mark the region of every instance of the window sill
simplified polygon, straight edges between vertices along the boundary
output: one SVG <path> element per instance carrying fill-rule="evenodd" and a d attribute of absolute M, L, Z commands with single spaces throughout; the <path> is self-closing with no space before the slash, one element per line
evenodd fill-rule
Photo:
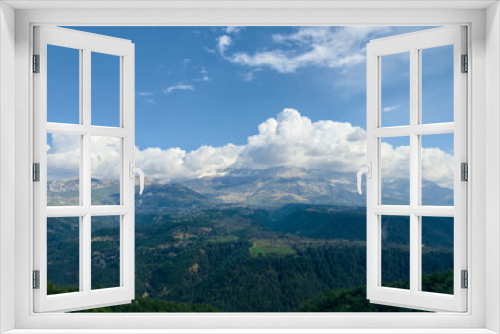
<path fill-rule="evenodd" d="M 240 333 L 245 334 L 280 334 L 284 333 L 297 334 L 374 334 L 382 333 L 387 334 L 479 334 L 496 333 L 486 329 L 209 329 L 205 330 L 199 329 L 157 329 L 141 330 L 137 329 L 123 330 L 118 329 L 114 330 L 93 330 L 71 329 L 56 329 L 52 330 L 48 329 L 18 329 L 6 332 L 5 334 L 84 334 L 148 334 L 234 334 Z"/>
<path fill-rule="evenodd" d="M 141 330 L 137 329 L 123 330 L 118 329 L 114 330 L 93 330 L 71 329 L 15 329 L 4 333 L 7 334 L 85 334 L 140 334 L 218 334 L 235 334 L 239 333 L 246 334 L 280 334 L 284 333 L 297 334 L 372 334 L 376 334 L 380 333 L 389 334 L 465 334 L 479 334 L 496 333 L 486 329 L 253 329 L 209 329 L 205 330 L 199 329 L 157 329 Z"/>

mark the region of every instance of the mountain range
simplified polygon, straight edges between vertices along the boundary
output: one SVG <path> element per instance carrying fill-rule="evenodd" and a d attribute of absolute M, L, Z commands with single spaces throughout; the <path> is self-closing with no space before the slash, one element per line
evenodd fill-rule
<path fill-rule="evenodd" d="M 268 169 L 228 169 L 211 176 L 173 182 L 147 179 L 143 195 L 136 194 L 135 234 L 136 302 L 129 307 L 112 307 L 94 311 L 113 312 L 137 312 L 182 310 L 192 312 L 216 310 L 224 312 L 281 312 L 304 311 L 327 312 L 336 310 L 365 312 L 382 310 L 365 301 L 363 286 L 366 281 L 366 220 L 365 197 L 356 193 L 355 175 L 298 168 L 281 167 Z M 49 293 L 61 293 L 78 290 L 79 274 L 79 220 L 73 216 L 47 219 L 47 244 Z M 423 225 L 422 267 L 425 274 L 432 275 L 432 292 L 449 291 L 453 284 L 453 222 L 444 222 L 438 217 L 429 217 Z M 120 232 L 116 217 L 92 217 L 92 288 L 114 287 L 119 284 Z M 409 217 L 391 216 L 383 221 L 382 260 L 384 284 L 408 285 L 409 269 Z M 78 205 L 78 179 L 48 182 L 48 205 Z M 119 180 L 93 178 L 92 183 L 92 204 L 119 204 Z M 403 194 L 408 193 L 407 180 L 394 180 L 383 189 L 384 198 L 404 205 Z M 423 193 L 428 192 L 436 203 L 447 203 L 454 193 L 431 183 L 424 183 Z M 346 300 L 338 307 L 339 298 Z"/>
<path fill-rule="evenodd" d="M 147 177 L 143 196 L 136 196 L 136 209 L 141 212 L 161 211 L 202 209 L 217 206 L 247 206 L 269 208 L 277 208 L 290 203 L 356 206 L 366 206 L 366 196 L 357 194 L 355 174 L 343 173 L 326 170 L 291 167 L 276 167 L 265 169 L 229 169 L 221 171 L 212 176 L 207 176 L 185 180 L 170 181 L 154 180 Z M 66 205 L 77 202 L 78 190 L 78 179 L 48 181 L 48 197 L 49 205 Z M 92 178 L 92 204 L 119 204 L 119 180 Z M 407 179 L 397 179 L 382 183 L 382 204 L 409 205 L 409 183 Z M 423 180 L 422 195 L 426 202 L 435 205 L 453 205 L 453 190 L 441 187 L 435 183 Z"/>

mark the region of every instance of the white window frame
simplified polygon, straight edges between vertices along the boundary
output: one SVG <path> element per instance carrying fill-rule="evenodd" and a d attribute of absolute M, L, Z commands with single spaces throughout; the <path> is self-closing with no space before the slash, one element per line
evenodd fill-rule
<path fill-rule="evenodd" d="M 127 40 L 110 37 L 57 27 L 34 26 L 34 54 L 39 55 L 39 72 L 33 76 L 34 90 L 34 142 L 33 146 L 34 162 L 39 163 L 39 181 L 33 184 L 34 200 L 34 270 L 39 270 L 39 288 L 34 290 L 34 312 L 70 311 L 128 303 L 135 298 L 135 274 L 134 270 L 135 258 L 135 177 L 133 173 L 135 138 L 135 126 L 134 44 Z M 79 124 L 68 124 L 47 122 L 47 44 L 78 50 L 80 60 L 79 64 L 81 73 L 79 83 L 80 97 Z M 56 217 L 79 217 L 79 291 L 70 293 L 47 295 L 47 219 Z M 69 206 L 47 206 L 47 162 L 46 139 L 48 133 L 79 136 L 80 140 L 79 181 L 79 205 Z M 119 127 L 95 126 L 91 120 L 91 68 L 93 51 L 119 57 L 120 77 Z M 119 216 L 120 273 L 119 286 L 103 289 L 91 290 L 92 217 L 98 216 Z M 91 156 L 93 135 L 120 139 L 120 203 L 116 205 L 91 205 Z"/>
<path fill-rule="evenodd" d="M 142 5 L 136 2 L 83 1 L 73 5 L 68 2 L 38 2 L 8 1 L 0 4 L 0 71 L 0 97 L 0 126 L 0 180 L 7 185 L 15 186 L 15 212 L 9 211 L 11 190 L 3 186 L 0 192 L 1 243 L 0 254 L 0 289 L 1 297 L 0 310 L 1 330 L 16 329 L 16 333 L 35 332 L 39 329 L 64 329 L 65 334 L 83 328 L 94 334 L 114 329 L 141 332 L 157 329 L 172 332 L 180 328 L 192 329 L 197 332 L 248 332 L 249 327 L 258 332 L 277 332 L 288 328 L 291 332 L 340 333 L 344 329 L 355 329 L 364 333 L 389 332 L 436 333 L 441 332 L 488 333 L 500 331 L 500 267 L 499 258 L 500 230 L 498 226 L 500 215 L 500 177 L 498 167 L 500 160 L 499 111 L 500 69 L 500 15 L 497 1 L 438 1 L 430 2 L 400 1 L 396 4 L 382 1 L 358 2 L 339 1 L 330 3 L 305 1 L 253 3 L 222 3 L 215 1 L 192 3 L 165 2 L 161 4 L 144 1 Z M 32 36 L 32 27 L 37 24 L 60 25 L 350 25 L 430 25 L 465 24 L 469 29 L 470 75 L 468 79 L 469 129 L 470 177 L 468 194 L 471 199 L 468 209 L 470 245 L 468 251 L 469 284 L 467 313 L 403 314 L 193 314 L 34 314 L 31 285 L 32 255 L 32 185 L 30 178 L 32 147 L 32 77 L 30 72 Z M 8 135 L 13 135 L 8 126 L 15 127 L 15 144 Z M 15 217 L 15 227 L 8 221 L 8 217 Z M 123 8 L 131 5 L 144 10 Z M 15 182 L 10 179 L 15 168 Z M 62 8 L 70 6 L 87 9 Z M 9 5 L 19 8 L 15 12 Z M 15 74 L 10 68 L 15 65 Z"/>
<path fill-rule="evenodd" d="M 467 163 L 467 73 L 462 73 L 461 56 L 467 54 L 466 26 L 451 26 L 437 28 L 373 40 L 367 46 L 367 164 L 371 170 L 371 176 L 367 180 L 367 298 L 374 303 L 404 307 L 408 305 L 416 309 L 464 312 L 467 308 L 467 290 L 461 287 L 461 271 L 467 269 L 467 182 L 461 180 L 460 171 L 462 163 Z M 422 62 L 422 50 L 446 45 L 453 45 L 453 60 L 454 115 L 453 122 L 426 124 L 422 124 L 422 84 L 421 80 Z M 453 234 L 454 250 L 453 294 L 434 293 L 422 291 L 422 217 L 452 217 L 454 222 Z M 422 205 L 422 186 L 421 135 L 454 134 L 453 156 L 454 206 L 436 206 Z M 410 85 L 409 100 L 409 125 L 382 127 L 382 117 L 381 85 L 382 81 L 382 56 L 404 53 L 409 53 L 409 81 Z M 409 217 L 409 268 L 410 288 L 406 290 L 382 286 L 382 238 L 382 217 L 391 215 Z M 409 205 L 386 205 L 382 202 L 381 145 L 383 138 L 406 136 L 410 143 L 410 156 L 408 168 L 410 189 L 409 194 Z"/>

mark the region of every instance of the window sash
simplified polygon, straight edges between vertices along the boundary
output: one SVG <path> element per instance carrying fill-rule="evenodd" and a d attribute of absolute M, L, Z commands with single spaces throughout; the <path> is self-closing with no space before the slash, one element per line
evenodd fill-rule
<path fill-rule="evenodd" d="M 466 27 L 455 26 L 428 30 L 371 41 L 367 46 L 367 160 L 373 165 L 372 176 L 367 182 L 367 298 L 374 303 L 426 310 L 439 310 L 465 312 L 467 308 L 467 290 L 461 288 L 461 270 L 467 270 L 467 182 L 460 182 L 460 162 L 467 162 L 467 75 L 460 73 L 460 64 L 461 54 L 467 54 L 466 43 Z M 454 44 L 454 123 L 420 124 L 421 89 L 420 74 L 420 50 Z M 420 291 L 422 274 L 421 259 L 421 219 L 425 216 L 454 217 L 454 296 Z M 420 134 L 454 133 L 454 207 L 426 206 L 421 205 L 421 173 Z M 410 125 L 397 127 L 381 127 L 381 56 L 395 54 L 409 51 L 410 57 Z M 410 217 L 410 290 L 404 290 L 381 286 L 381 274 L 382 270 L 381 215 L 401 215 Z M 410 205 L 381 205 L 381 164 L 380 147 L 382 137 L 410 136 Z"/>
<path fill-rule="evenodd" d="M 40 54 L 40 73 L 34 74 L 34 161 L 40 163 L 40 182 L 34 183 L 34 261 L 33 270 L 40 270 L 40 289 L 33 289 L 34 301 L 34 312 L 61 312 L 128 303 L 134 298 L 134 224 L 135 220 L 134 203 L 134 180 L 129 177 L 129 162 L 134 162 L 134 46 L 130 41 L 92 34 L 69 29 L 40 26 L 34 28 L 34 54 Z M 47 45 L 53 45 L 80 50 L 80 124 L 47 123 Z M 80 217 L 79 230 L 80 237 L 79 248 L 79 291 L 70 293 L 47 295 L 47 221 L 48 217 Z M 80 206 L 47 206 L 47 167 L 46 140 L 47 133 L 78 135 L 80 139 L 80 159 L 79 194 Z M 92 126 L 90 105 L 91 97 L 91 52 L 105 53 L 120 57 L 120 128 Z M 91 290 L 91 216 L 120 215 L 120 287 Z M 115 137 L 121 138 L 121 167 L 120 172 L 121 196 L 120 205 L 91 205 L 91 139 L 92 135 Z"/>

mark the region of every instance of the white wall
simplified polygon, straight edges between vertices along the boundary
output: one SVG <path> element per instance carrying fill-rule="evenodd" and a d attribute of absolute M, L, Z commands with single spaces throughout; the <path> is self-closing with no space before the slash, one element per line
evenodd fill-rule
<path fill-rule="evenodd" d="M 14 302 L 15 298 L 14 291 L 15 282 L 14 277 L 14 256 L 4 257 L 4 254 L 14 254 L 14 235 L 15 209 L 14 200 L 15 180 L 14 176 L 15 166 L 15 148 L 14 144 L 15 112 L 14 104 L 15 90 L 13 79 L 15 75 L 15 11 L 9 6 L 4 3 L 0 3 L 0 123 L 0 253 L 2 254 L 0 264 L 0 333 L 14 328 Z"/>
<path fill-rule="evenodd" d="M 486 160 L 486 173 L 488 180 L 486 184 L 486 216 L 488 220 L 486 232 L 486 254 L 495 254 L 498 260 L 492 265 L 486 265 L 486 328 L 500 333 L 499 315 L 500 311 L 500 247 L 498 240 L 500 233 L 500 172 L 499 168 L 500 160 L 500 67 L 499 59 L 500 53 L 500 8 L 498 2 L 487 9 L 486 18 L 486 66 L 487 70 L 486 81 Z"/>

